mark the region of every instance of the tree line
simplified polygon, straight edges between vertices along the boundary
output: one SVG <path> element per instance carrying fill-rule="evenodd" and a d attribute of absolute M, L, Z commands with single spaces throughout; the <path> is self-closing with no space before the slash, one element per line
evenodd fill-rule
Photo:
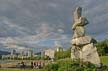
<path fill-rule="evenodd" d="M 108 55 L 108 39 L 105 39 L 105 40 L 97 42 L 95 45 L 97 48 L 97 50 L 100 56 L 104 56 Z"/>
<path fill-rule="evenodd" d="M 104 39 L 106 40 L 99 41 L 94 44 L 97 48 L 97 49 L 99 56 L 104 56 L 108 55 L 108 39 Z M 70 58 L 71 56 L 71 46 L 70 48 L 64 51 L 60 51 L 55 53 L 55 60 L 67 58 Z"/>

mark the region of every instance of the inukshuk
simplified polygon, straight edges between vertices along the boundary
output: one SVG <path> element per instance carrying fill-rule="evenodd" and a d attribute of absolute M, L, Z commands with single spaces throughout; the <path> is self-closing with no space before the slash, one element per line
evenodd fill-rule
<path fill-rule="evenodd" d="M 100 66 L 100 59 L 98 55 L 96 47 L 95 48 L 94 44 L 96 41 L 96 40 L 89 36 L 85 35 L 85 25 L 89 24 L 88 23 L 88 20 L 84 17 L 82 17 L 82 8 L 81 7 L 77 7 L 74 12 L 74 23 L 72 27 L 72 28 L 74 32 L 71 42 L 72 46 L 71 53 L 71 58 L 73 59 L 77 59 L 78 58 L 84 61 L 87 61 L 92 63 L 96 65 L 96 66 Z"/>

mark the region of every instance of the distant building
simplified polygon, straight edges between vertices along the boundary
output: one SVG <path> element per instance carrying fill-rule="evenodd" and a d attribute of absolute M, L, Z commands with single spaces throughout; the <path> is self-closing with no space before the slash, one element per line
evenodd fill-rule
<path fill-rule="evenodd" d="M 19 54 L 16 53 L 16 50 L 12 50 L 10 54 L 6 55 L 2 55 L 2 59 L 18 59 L 16 58 L 25 59 L 30 58 L 34 56 L 33 53 L 33 51 L 32 50 L 24 51 L 23 51 Z"/>
<path fill-rule="evenodd" d="M 56 51 L 59 52 L 63 51 L 63 48 L 59 47 L 58 48 L 57 46 Z"/>
<path fill-rule="evenodd" d="M 23 51 L 19 54 L 23 56 L 25 55 L 25 52 Z"/>
<path fill-rule="evenodd" d="M 55 50 L 51 49 L 48 49 L 44 51 L 44 55 L 51 57 L 49 58 L 54 58 L 55 56 Z"/>
<path fill-rule="evenodd" d="M 28 57 L 33 57 L 33 52 L 34 51 L 30 50 L 28 52 Z"/>
<path fill-rule="evenodd" d="M 11 55 L 16 55 L 16 50 L 12 49 L 14 50 L 11 50 Z"/>
<path fill-rule="evenodd" d="M 17 55 L 2 55 L 2 59 L 12 59 L 17 58 Z"/>

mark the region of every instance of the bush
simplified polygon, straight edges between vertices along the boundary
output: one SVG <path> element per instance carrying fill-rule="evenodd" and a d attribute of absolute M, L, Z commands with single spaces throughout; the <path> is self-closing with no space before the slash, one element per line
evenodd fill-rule
<path fill-rule="evenodd" d="M 53 60 L 57 60 L 66 58 L 70 58 L 71 56 L 71 48 L 67 49 L 69 50 L 64 51 L 60 51 L 55 53 L 55 59 Z"/>
<path fill-rule="evenodd" d="M 58 64 L 54 63 L 55 64 L 49 64 L 44 67 L 43 67 L 42 71 L 57 71 L 58 69 Z"/>
<path fill-rule="evenodd" d="M 78 60 L 71 61 L 73 60 L 69 59 L 71 60 L 67 59 L 64 59 L 66 60 L 60 60 L 54 63 L 46 65 L 43 69 L 43 71 L 96 71 L 96 69 L 95 65 L 94 65 L 89 62 L 83 62 L 78 59 Z"/>
<path fill-rule="evenodd" d="M 78 59 L 74 60 L 70 59 L 61 59 L 63 60 L 59 60 L 54 63 L 50 64 L 47 65 L 43 67 L 42 71 L 108 71 L 108 66 L 103 65 L 99 68 L 98 68 L 93 64 L 89 62 L 83 62 L 83 61 Z"/>
<path fill-rule="evenodd" d="M 108 66 L 107 65 L 103 65 L 102 63 L 102 66 L 98 69 L 101 71 L 108 71 Z"/>
<path fill-rule="evenodd" d="M 63 70 L 70 71 L 96 71 L 96 69 L 95 65 L 92 64 L 88 62 L 83 62 L 79 60 L 74 60 L 76 61 L 72 61 L 72 62 L 62 66 L 57 70 L 60 71 L 65 71 Z"/>
<path fill-rule="evenodd" d="M 97 48 L 97 50 L 100 56 L 104 56 L 108 54 L 108 39 L 106 39 L 102 41 L 96 43 L 95 45 Z"/>

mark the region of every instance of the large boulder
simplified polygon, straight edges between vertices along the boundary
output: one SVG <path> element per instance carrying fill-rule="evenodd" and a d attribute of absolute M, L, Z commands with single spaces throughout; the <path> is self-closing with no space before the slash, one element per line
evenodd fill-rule
<path fill-rule="evenodd" d="M 98 67 L 100 67 L 100 59 L 97 52 L 97 49 L 93 44 L 92 42 L 91 44 L 85 45 L 80 52 L 80 59 L 83 59 L 83 61 L 87 61 L 92 63 L 96 65 Z"/>
<path fill-rule="evenodd" d="M 74 59 L 79 59 L 80 57 L 80 51 L 79 47 L 73 46 L 71 50 L 71 58 Z"/>

